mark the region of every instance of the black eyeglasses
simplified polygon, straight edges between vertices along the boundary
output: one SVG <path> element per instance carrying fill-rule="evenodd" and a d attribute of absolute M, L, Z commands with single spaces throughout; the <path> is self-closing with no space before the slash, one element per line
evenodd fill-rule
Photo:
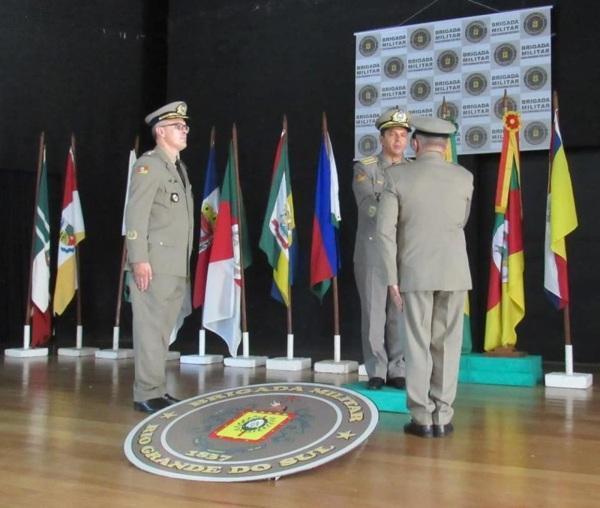
<path fill-rule="evenodd" d="M 173 123 L 171 124 L 167 124 L 160 126 L 163 127 L 174 127 L 178 130 L 185 133 L 188 133 L 190 129 L 189 125 L 182 123 Z"/>

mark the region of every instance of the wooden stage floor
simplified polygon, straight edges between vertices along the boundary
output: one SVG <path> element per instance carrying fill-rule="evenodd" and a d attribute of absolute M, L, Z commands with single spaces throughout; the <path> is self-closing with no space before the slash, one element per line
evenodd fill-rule
<path fill-rule="evenodd" d="M 586 391 L 547 389 L 543 386 L 524 388 L 460 384 L 455 415 L 455 433 L 447 438 L 426 440 L 403 434 L 402 427 L 409 415 L 382 413 L 377 428 L 366 442 L 345 456 L 314 469 L 275 480 L 241 483 L 210 483 L 163 478 L 140 470 L 129 463 L 122 451 L 123 442 L 130 429 L 145 416 L 132 410 L 131 391 L 134 365 L 130 359 L 121 361 L 68 358 L 15 359 L 0 357 L 0 442 L 0 506 L 5 507 L 232 507 L 419 507 L 599 507 L 600 499 L 600 375 L 594 370 L 595 386 Z M 298 373 L 188 365 L 171 362 L 168 369 L 169 393 L 182 399 L 216 389 L 266 382 L 312 381 L 336 385 L 357 380 L 355 375 L 341 376 L 316 374 L 309 370 Z"/>

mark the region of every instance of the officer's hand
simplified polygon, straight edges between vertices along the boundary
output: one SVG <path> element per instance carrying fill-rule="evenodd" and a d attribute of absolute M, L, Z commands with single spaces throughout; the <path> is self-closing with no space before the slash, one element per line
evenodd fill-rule
<path fill-rule="evenodd" d="M 401 312 L 403 309 L 403 301 L 399 290 L 399 286 L 397 285 L 391 285 L 387 288 L 389 288 L 389 293 L 390 297 L 395 305 Z"/>
<path fill-rule="evenodd" d="M 146 262 L 138 262 L 132 264 L 133 270 L 134 279 L 137 287 L 142 292 L 147 290 L 150 282 L 152 279 L 152 269 L 150 263 Z"/>

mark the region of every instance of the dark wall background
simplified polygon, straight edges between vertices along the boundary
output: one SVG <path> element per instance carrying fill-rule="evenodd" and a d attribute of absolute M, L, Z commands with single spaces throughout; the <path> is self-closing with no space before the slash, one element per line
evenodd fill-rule
<path fill-rule="evenodd" d="M 343 356 L 360 359 L 359 305 L 352 272 L 352 254 L 356 216 L 351 187 L 353 144 L 354 73 L 354 32 L 399 24 L 484 14 L 490 11 L 470 1 L 443 0 L 411 18 L 429 2 L 334 0 L 131 1 L 55 2 L 5 0 L 0 7 L 0 31 L 2 79 L 0 83 L 0 168 L 4 184 L 0 206 L 4 247 L 0 252 L 0 346 L 21 345 L 33 202 L 33 180 L 39 131 L 47 130 L 53 237 L 58 233 L 62 179 L 71 129 L 77 135 L 79 184 L 88 235 L 81 249 L 85 342 L 103 347 L 110 344 L 120 252 L 120 227 L 128 152 L 137 133 L 142 133 L 142 149 L 151 145 L 142 123 L 143 115 L 169 100 L 186 99 L 192 116 L 188 149 L 184 153 L 200 205 L 210 126 L 216 125 L 219 169 L 222 174 L 233 121 L 238 125 L 241 176 L 255 261 L 247 271 L 248 313 L 252 353 L 285 355 L 285 309 L 269 297 L 271 272 L 257 245 L 266 204 L 275 149 L 284 113 L 288 114 L 290 161 L 301 253 L 297 285 L 294 290 L 294 328 L 297 354 L 320 359 L 332 355 L 330 296 L 321 306 L 308 289 L 311 227 L 321 111 L 326 111 L 339 170 L 343 219 L 341 233 L 343 264 L 340 280 Z M 594 84 L 600 80 L 595 20 L 600 9 L 591 1 L 504 1 L 486 2 L 501 10 L 553 4 L 553 82 L 561 101 L 561 125 L 571 167 L 581 227 L 569 238 L 575 353 L 577 362 L 599 362 L 600 298 L 595 290 L 600 281 L 594 262 L 600 257 L 600 239 L 595 202 L 600 182 L 600 117 Z M 552 360 L 562 360 L 561 315 L 553 310 L 543 295 L 543 244 L 547 165 L 547 152 L 523 153 L 522 168 L 525 227 L 527 315 L 518 329 L 520 348 Z M 467 233 L 475 286 L 472 301 L 475 349 L 482 346 L 494 193 L 498 155 L 462 157 L 460 162 L 474 172 L 476 193 Z M 74 343 L 73 311 L 56 320 L 55 346 Z M 184 325 L 178 348 L 192 353 L 200 317 L 198 312 Z M 225 352 L 220 339 L 209 338 L 209 351 Z M 125 341 L 129 340 L 129 310 L 125 309 L 123 327 Z"/>

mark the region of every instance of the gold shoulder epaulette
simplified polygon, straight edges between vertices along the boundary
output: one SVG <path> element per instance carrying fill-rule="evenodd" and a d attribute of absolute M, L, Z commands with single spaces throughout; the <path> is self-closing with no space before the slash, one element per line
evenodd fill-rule
<path fill-rule="evenodd" d="M 360 159 L 360 163 L 364 165 L 369 165 L 375 163 L 377 163 L 377 159 L 378 160 L 376 156 L 370 156 L 363 159 Z"/>

